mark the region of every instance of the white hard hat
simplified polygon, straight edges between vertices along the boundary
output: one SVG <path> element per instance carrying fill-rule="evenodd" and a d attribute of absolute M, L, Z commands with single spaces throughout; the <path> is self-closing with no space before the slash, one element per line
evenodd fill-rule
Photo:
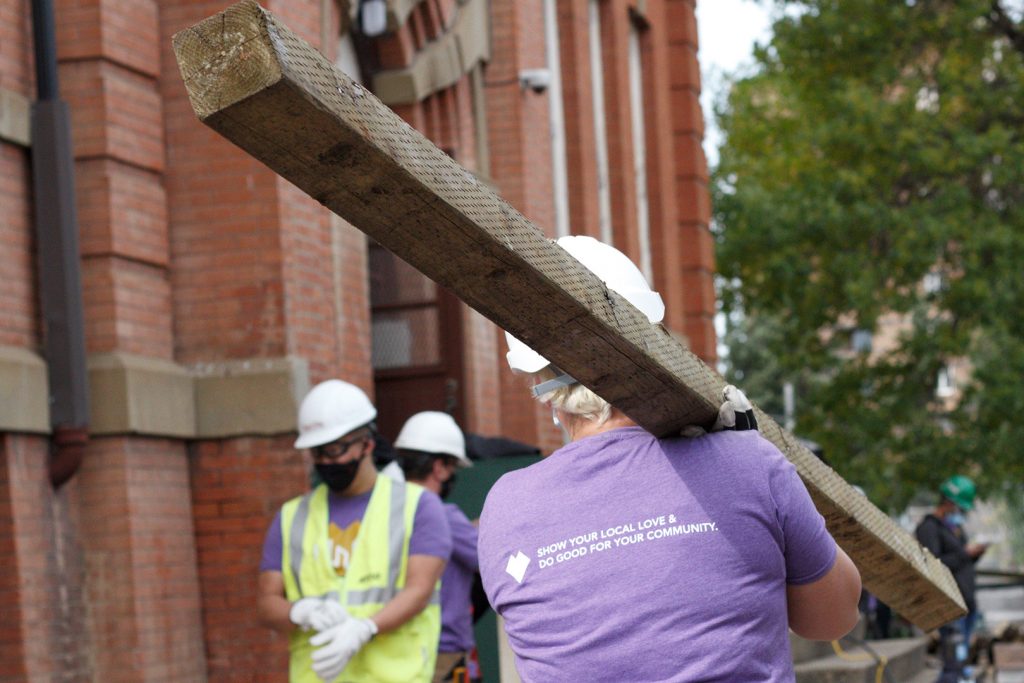
<path fill-rule="evenodd" d="M 299 427 L 299 435 L 294 445 L 295 448 L 310 448 L 327 444 L 356 429 L 372 422 L 378 413 L 364 392 L 354 385 L 337 379 L 331 379 L 317 385 L 306 395 L 301 404 L 298 415 Z"/>
<path fill-rule="evenodd" d="M 462 468 L 473 465 L 465 453 L 465 440 L 461 430 L 449 414 L 436 411 L 424 411 L 411 416 L 404 424 L 393 445 L 397 449 L 405 449 L 454 456 Z"/>
<path fill-rule="evenodd" d="M 640 270 L 627 256 L 617 249 L 588 236 L 566 236 L 556 240 L 558 244 L 601 279 L 608 288 L 616 292 L 643 313 L 653 325 L 664 319 L 665 307 L 659 294 L 653 290 Z M 508 363 L 513 370 L 529 373 L 537 372 L 550 364 L 548 360 L 538 354 L 515 337 L 507 332 L 505 334 L 509 349 L 507 356 Z"/>

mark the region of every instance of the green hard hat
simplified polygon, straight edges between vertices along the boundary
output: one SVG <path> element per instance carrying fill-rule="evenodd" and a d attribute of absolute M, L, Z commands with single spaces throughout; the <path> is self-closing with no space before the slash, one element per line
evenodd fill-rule
<path fill-rule="evenodd" d="M 976 494 L 976 487 L 973 481 L 968 477 L 961 475 L 954 475 L 941 484 L 939 490 L 942 495 L 963 510 L 968 511 L 973 508 Z"/>

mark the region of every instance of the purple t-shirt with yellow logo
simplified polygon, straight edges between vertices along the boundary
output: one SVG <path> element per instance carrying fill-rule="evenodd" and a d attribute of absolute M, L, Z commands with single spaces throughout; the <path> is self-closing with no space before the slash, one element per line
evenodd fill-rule
<path fill-rule="evenodd" d="M 329 548 L 333 565 L 339 576 L 344 576 L 349 565 L 353 542 L 358 534 L 364 514 L 372 494 L 372 490 L 360 495 L 348 497 L 329 492 Z M 430 491 L 425 491 L 421 494 L 415 514 L 408 555 L 428 555 L 442 558 L 447 561 L 451 555 L 452 543 L 446 512 L 440 499 Z M 279 510 L 265 536 L 260 571 L 281 571 L 282 551 L 281 514 Z"/>
<path fill-rule="evenodd" d="M 834 563 L 837 548 L 794 468 L 774 446 L 754 431 L 716 433 L 695 439 L 658 440 L 639 427 L 612 430 L 571 443 L 535 465 L 504 475 L 490 491 L 481 517 L 479 543 L 480 569 L 489 601 L 503 618 L 522 681 L 711 681 L 752 683 L 793 681 L 786 607 L 786 585 L 810 583 L 824 576 Z"/>

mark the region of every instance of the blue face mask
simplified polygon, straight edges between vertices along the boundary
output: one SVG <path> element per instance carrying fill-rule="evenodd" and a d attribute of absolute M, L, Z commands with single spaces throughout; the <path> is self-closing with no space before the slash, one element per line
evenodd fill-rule
<path fill-rule="evenodd" d="M 966 520 L 963 514 L 959 512 L 955 512 L 950 514 L 945 517 L 945 521 L 949 526 L 954 527 L 964 526 Z"/>

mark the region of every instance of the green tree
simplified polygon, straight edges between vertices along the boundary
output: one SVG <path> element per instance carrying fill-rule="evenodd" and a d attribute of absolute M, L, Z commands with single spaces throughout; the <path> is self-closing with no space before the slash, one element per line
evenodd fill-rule
<path fill-rule="evenodd" d="M 1024 25 L 1010 0 L 777 0 L 771 42 L 756 49 L 753 75 L 734 82 L 717 113 L 724 140 L 712 183 L 723 308 L 728 315 L 743 310 L 751 327 L 765 325 L 774 331 L 765 342 L 781 373 L 800 382 L 797 432 L 821 443 L 829 460 L 848 480 L 863 485 L 876 501 L 894 509 L 953 471 L 972 474 L 986 492 L 1005 491 L 1024 479 L 1024 134 Z M 961 400 L 952 408 L 936 398 L 937 379 L 951 361 L 966 359 L 972 371 Z M 869 354 L 851 341 L 878 330 L 881 317 L 896 314 L 903 322 L 892 344 Z"/>

